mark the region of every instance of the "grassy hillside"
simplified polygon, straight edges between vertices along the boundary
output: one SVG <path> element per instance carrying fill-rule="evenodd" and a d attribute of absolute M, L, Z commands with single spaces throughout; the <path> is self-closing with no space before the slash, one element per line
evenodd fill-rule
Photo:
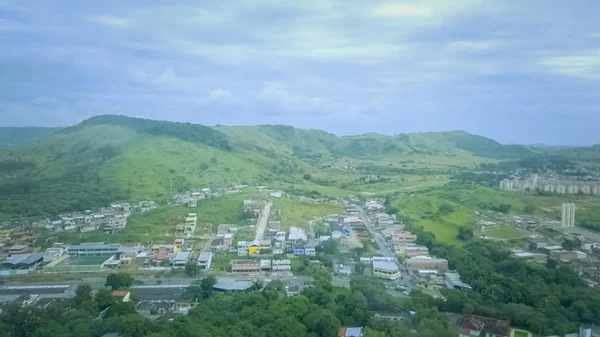
<path fill-rule="evenodd" d="M 51 216 L 64 211 L 91 209 L 116 201 L 134 201 L 143 199 L 166 200 L 172 192 L 207 187 L 225 187 L 242 183 L 262 185 L 314 195 L 336 195 L 408 192 L 446 184 L 448 171 L 534 153 L 531 148 L 503 145 L 488 139 L 460 131 L 389 136 L 374 134 L 339 137 L 323 131 L 301 129 L 278 125 L 209 127 L 186 123 L 178 123 L 108 115 L 95 117 L 75 126 L 63 129 L 44 138 L 14 149 L 0 149 L 0 218 Z"/>
<path fill-rule="evenodd" d="M 8 148 L 20 146 L 30 142 L 38 140 L 42 140 L 48 136 L 60 130 L 62 128 L 40 127 L 0 127 L 0 148 Z"/>

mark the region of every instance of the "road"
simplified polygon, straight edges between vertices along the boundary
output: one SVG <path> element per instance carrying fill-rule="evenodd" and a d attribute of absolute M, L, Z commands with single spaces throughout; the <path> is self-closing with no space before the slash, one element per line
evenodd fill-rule
<path fill-rule="evenodd" d="M 395 255 L 390 248 L 385 245 L 385 241 L 382 235 L 376 230 L 374 225 L 371 219 L 363 209 L 361 206 L 357 206 L 360 216 L 364 223 L 366 228 L 370 235 L 376 242 L 381 252 L 385 256 L 394 257 Z"/>
<path fill-rule="evenodd" d="M 268 202 L 265 206 L 257 223 L 258 228 L 257 228 L 255 240 L 262 240 L 268 223 L 268 219 L 270 214 L 270 210 L 272 205 L 272 202 Z"/>

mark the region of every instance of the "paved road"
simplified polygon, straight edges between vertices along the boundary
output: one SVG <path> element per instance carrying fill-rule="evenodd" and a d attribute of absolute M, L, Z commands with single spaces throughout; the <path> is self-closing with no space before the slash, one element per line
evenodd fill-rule
<path fill-rule="evenodd" d="M 268 223 L 268 219 L 270 214 L 270 210 L 272 205 L 272 202 L 268 202 L 265 206 L 261 215 L 257 223 L 258 227 L 256 232 L 256 236 L 255 240 L 262 240 Z"/>
<path fill-rule="evenodd" d="M 361 206 L 357 206 L 360 216 L 364 223 L 367 230 L 371 236 L 376 242 L 381 252 L 384 256 L 388 256 L 392 257 L 396 255 L 390 250 L 390 248 L 385 245 L 385 241 L 382 235 L 376 230 L 375 231 L 375 226 L 371 219 L 363 209 Z"/>

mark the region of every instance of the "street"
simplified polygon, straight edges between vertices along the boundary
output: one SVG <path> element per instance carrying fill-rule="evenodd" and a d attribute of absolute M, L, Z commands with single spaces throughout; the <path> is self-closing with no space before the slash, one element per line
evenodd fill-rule
<path fill-rule="evenodd" d="M 265 206 L 262 213 L 260 218 L 257 223 L 257 228 L 255 240 L 259 240 L 258 241 L 262 240 L 265 231 L 268 223 L 268 219 L 270 214 L 270 210 L 272 205 L 272 202 L 268 202 Z"/>
<path fill-rule="evenodd" d="M 370 235 L 376 242 L 379 249 L 384 256 L 394 257 L 395 255 L 390 248 L 385 245 L 385 241 L 381 234 L 375 229 L 373 222 L 363 209 L 363 208 L 357 205 L 357 208 L 360 214 L 360 216 L 364 223 L 366 228 Z"/>

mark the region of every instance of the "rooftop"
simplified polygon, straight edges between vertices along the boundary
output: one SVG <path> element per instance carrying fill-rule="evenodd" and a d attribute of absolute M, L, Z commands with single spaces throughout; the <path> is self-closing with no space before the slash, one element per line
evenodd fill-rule
<path fill-rule="evenodd" d="M 447 260 L 446 259 L 430 258 L 420 257 L 416 257 L 418 258 L 410 258 L 405 260 L 406 263 L 409 264 L 428 263 L 442 263 L 446 262 L 447 264 Z"/>
<path fill-rule="evenodd" d="M 389 261 L 382 261 L 374 260 L 373 263 L 373 268 L 376 269 L 389 271 L 394 272 L 394 271 L 398 271 L 398 267 L 395 262 Z"/>
<path fill-rule="evenodd" d="M 217 278 L 217 283 L 212 287 L 217 290 L 234 291 L 241 291 L 249 289 L 253 285 L 252 281 L 248 280 L 241 280 L 233 278 Z"/>
<path fill-rule="evenodd" d="M 30 254 L 20 254 L 14 255 L 6 259 L 4 263 L 7 264 L 11 264 L 15 265 L 20 264 L 24 264 L 28 265 L 36 262 L 44 257 L 45 253 L 34 253 Z"/>
<path fill-rule="evenodd" d="M 472 315 L 470 316 L 466 316 L 461 319 L 459 325 L 461 329 L 465 329 L 477 331 L 481 331 L 498 336 L 508 336 L 510 332 L 510 325 L 508 321 L 500 320 L 492 318 L 487 317 L 477 316 Z"/>
<path fill-rule="evenodd" d="M 116 250 L 120 248 L 120 244 L 106 244 L 103 242 L 97 242 L 95 243 L 82 243 L 79 245 L 73 245 L 68 248 L 68 250 L 89 250 L 108 249 L 112 249 Z"/>
<path fill-rule="evenodd" d="M 116 290 L 112 292 L 112 296 L 117 297 L 124 297 L 128 295 L 130 293 L 127 291 L 122 291 Z"/>
<path fill-rule="evenodd" d="M 362 329 L 362 327 L 350 327 L 346 328 L 340 328 L 338 335 L 338 337 L 363 337 L 364 335 Z"/>
<path fill-rule="evenodd" d="M 198 258 L 198 261 L 203 261 L 208 260 L 212 258 L 212 252 L 208 251 L 204 251 L 202 252 L 201 252 Z"/>

